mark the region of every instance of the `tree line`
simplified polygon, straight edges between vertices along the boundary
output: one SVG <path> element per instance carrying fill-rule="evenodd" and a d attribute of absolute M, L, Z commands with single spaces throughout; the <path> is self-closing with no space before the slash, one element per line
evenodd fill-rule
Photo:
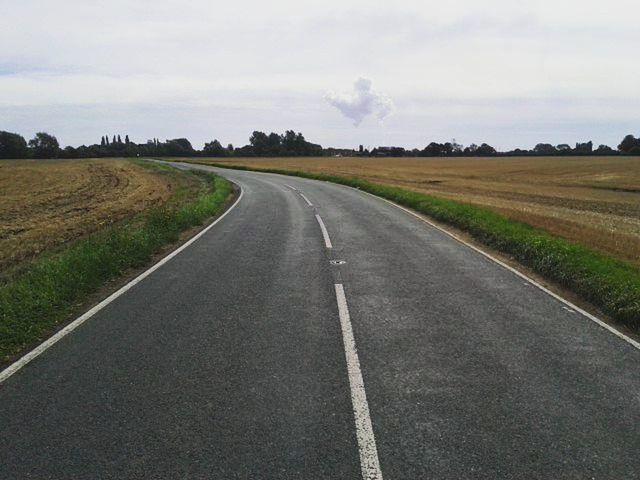
<path fill-rule="evenodd" d="M 126 134 L 123 140 L 120 134 L 101 136 L 100 143 L 75 147 L 69 146 L 61 148 L 56 137 L 44 132 L 39 132 L 28 142 L 19 134 L 0 130 L 0 158 L 6 159 L 37 158 L 83 158 L 106 157 L 166 156 L 186 157 L 205 156 L 210 157 L 251 156 L 387 156 L 391 157 L 412 156 L 440 157 L 455 156 L 510 156 L 597 155 L 640 155 L 640 139 L 630 135 L 625 136 L 615 150 L 605 144 L 595 148 L 592 142 L 578 143 L 573 147 L 567 144 L 554 145 L 540 142 L 531 150 L 516 149 L 510 151 L 500 152 L 487 143 L 473 144 L 465 147 L 454 140 L 445 143 L 431 142 L 423 149 L 406 149 L 402 147 L 377 147 L 370 150 L 360 146 L 358 150 L 348 149 L 324 148 L 320 145 L 307 141 L 302 134 L 288 129 L 284 134 L 269 133 L 254 130 L 247 145 L 235 148 L 231 143 L 226 146 L 216 139 L 204 144 L 203 150 L 196 150 L 187 138 L 168 139 L 164 141 L 154 138 L 145 143 L 135 144 Z"/>
<path fill-rule="evenodd" d="M 436 157 L 459 156 L 539 156 L 604 155 L 640 155 L 640 138 L 636 139 L 633 135 L 627 135 L 618 146 L 616 150 L 606 145 L 600 145 L 594 149 L 593 142 L 577 143 L 574 148 L 567 144 L 554 145 L 546 143 L 540 143 L 530 150 L 517 148 L 517 149 L 501 152 L 484 142 L 480 145 L 472 144 L 466 147 L 454 141 L 442 143 L 432 142 L 423 149 L 406 150 L 401 147 L 377 147 L 370 151 L 361 147 L 357 154 L 375 156 L 415 156 Z"/>
<path fill-rule="evenodd" d="M 324 154 L 321 146 L 307 141 L 302 134 L 289 130 L 282 134 L 254 131 L 249 140 L 249 144 L 235 149 L 231 143 L 225 147 L 216 139 L 205 144 L 202 150 L 196 150 L 187 138 L 168 139 L 164 141 L 154 138 L 145 143 L 135 144 L 126 134 L 123 141 L 121 134 L 101 136 L 100 143 L 75 147 L 69 146 L 61 148 L 56 137 L 44 132 L 37 133 L 33 139 L 28 142 L 19 134 L 0 130 L 0 158 L 8 159 L 37 158 L 87 158 L 104 157 L 173 156 L 183 157 L 200 156 L 222 157 L 234 155 L 241 156 L 320 156 Z"/>

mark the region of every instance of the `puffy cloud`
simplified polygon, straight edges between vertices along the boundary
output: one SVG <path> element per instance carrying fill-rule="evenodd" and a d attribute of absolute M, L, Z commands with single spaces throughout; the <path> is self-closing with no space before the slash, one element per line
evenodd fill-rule
<path fill-rule="evenodd" d="M 373 90 L 371 80 L 364 78 L 359 78 L 355 81 L 353 91 L 348 93 L 344 93 L 328 92 L 325 97 L 328 103 L 335 107 L 345 116 L 353 120 L 354 126 L 358 126 L 367 117 L 373 114 L 381 121 L 393 111 L 393 102 L 387 95 Z"/>

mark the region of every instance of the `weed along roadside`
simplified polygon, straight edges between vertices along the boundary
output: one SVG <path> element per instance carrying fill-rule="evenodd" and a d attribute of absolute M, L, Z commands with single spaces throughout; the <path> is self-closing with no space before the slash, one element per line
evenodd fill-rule
<path fill-rule="evenodd" d="M 230 202 L 233 195 L 233 185 L 222 177 L 209 173 L 186 171 L 179 175 L 197 175 L 202 181 L 202 187 L 190 195 L 177 191 L 173 194 L 174 198 L 162 206 L 151 208 L 125 221 L 111 225 L 72 243 L 61 250 L 53 253 L 44 253 L 15 275 L 0 283 L 0 363 L 4 363 L 31 345 L 44 339 L 72 316 L 78 313 L 79 306 L 84 304 L 108 282 L 116 281 L 132 271 L 148 265 L 155 255 L 161 253 L 180 240 L 182 236 L 221 213 Z M 170 167 L 147 164 L 148 168 L 166 169 Z"/>
<path fill-rule="evenodd" d="M 386 199 L 426 215 L 436 220 L 467 232 L 477 241 L 505 254 L 544 277 L 573 292 L 598 308 L 618 322 L 636 333 L 640 333 L 640 271 L 636 266 L 553 235 L 524 223 L 510 219 L 484 208 L 407 190 L 402 188 L 377 184 L 355 178 L 293 170 L 254 168 L 238 165 L 215 163 L 205 163 L 216 167 L 288 175 L 347 185 Z"/>

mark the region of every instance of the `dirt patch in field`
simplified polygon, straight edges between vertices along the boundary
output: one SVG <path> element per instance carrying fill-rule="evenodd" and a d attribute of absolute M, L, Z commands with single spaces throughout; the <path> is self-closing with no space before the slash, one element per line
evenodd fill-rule
<path fill-rule="evenodd" d="M 64 161 L 44 160 L 40 161 L 0 161 L 0 271 L 8 269 L 45 251 L 95 231 L 107 225 L 130 217 L 150 207 L 162 204 L 168 200 L 175 186 L 171 176 L 162 174 L 125 160 L 96 160 Z"/>
<path fill-rule="evenodd" d="M 640 157 L 548 157 L 470 158 L 345 158 L 322 157 L 312 158 L 208 159 L 213 163 L 228 163 L 260 168 L 288 169 L 355 177 L 377 183 L 397 186 L 420 192 L 482 206 L 543 229 L 562 237 L 640 265 Z"/>

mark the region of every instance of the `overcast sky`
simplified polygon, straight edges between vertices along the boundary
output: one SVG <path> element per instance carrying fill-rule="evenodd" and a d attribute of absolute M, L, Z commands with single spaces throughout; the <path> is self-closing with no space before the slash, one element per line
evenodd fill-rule
<path fill-rule="evenodd" d="M 134 142 L 187 136 L 197 148 L 211 139 L 245 145 L 252 130 L 279 131 L 294 129 L 323 146 L 398 145 L 423 148 L 428 142 L 455 139 L 464 144 L 486 142 L 500 148 L 531 147 L 537 142 L 568 143 L 590 140 L 615 146 L 626 133 L 640 134 L 640 26 L 640 3 L 635 0 L 544 0 L 521 2 L 497 0 L 396 1 L 350 0 L 295 1 L 290 0 L 213 2 L 209 0 L 179 1 L 0 0 L 0 130 L 14 131 L 29 137 L 41 129 L 56 135 L 63 145 L 99 142 L 101 134 L 129 134 Z"/>

